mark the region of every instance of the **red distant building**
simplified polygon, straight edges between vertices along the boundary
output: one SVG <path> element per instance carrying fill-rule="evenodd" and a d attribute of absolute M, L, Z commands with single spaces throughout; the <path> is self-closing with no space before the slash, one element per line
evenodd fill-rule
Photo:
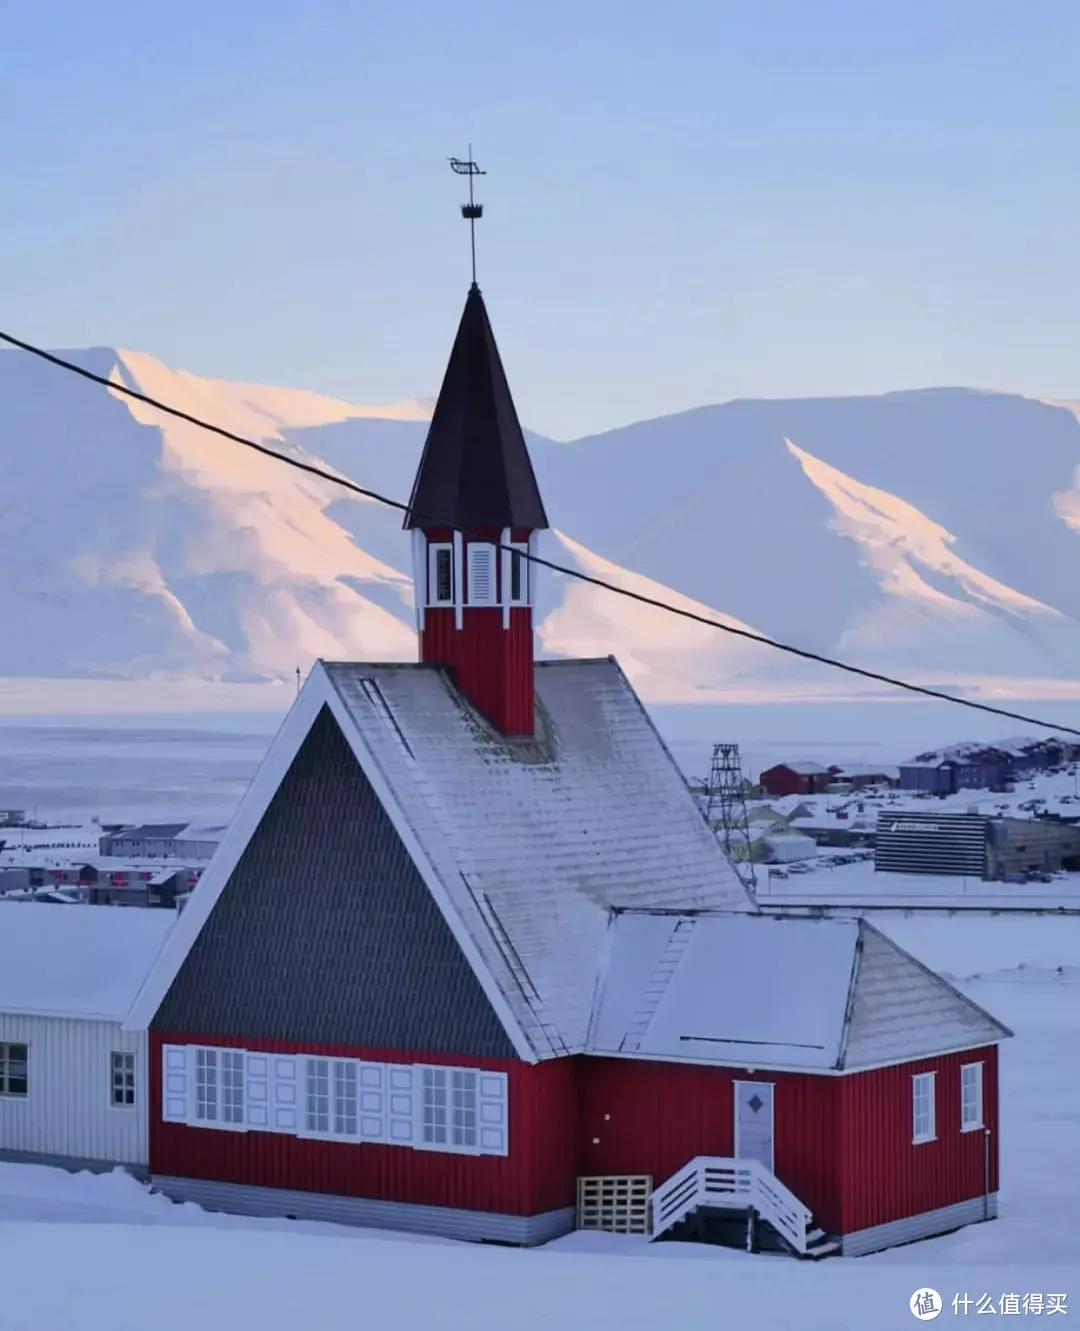
<path fill-rule="evenodd" d="M 761 773 L 758 782 L 767 795 L 776 797 L 790 795 L 809 795 L 823 792 L 833 780 L 838 768 L 827 768 L 815 762 L 793 762 L 775 766 Z"/>
<path fill-rule="evenodd" d="M 1009 1032 L 863 921 L 765 917 L 741 885 L 629 683 L 613 660 L 533 662 L 530 542 L 548 524 L 479 290 L 471 288 L 425 448 L 406 525 L 413 533 L 421 663 L 316 665 L 220 847 L 172 932 L 128 1022 L 150 1030 L 150 1173 L 160 1190 L 223 1210 L 317 1218 L 524 1244 L 543 1242 L 576 1224 L 644 1226 L 652 1236 L 751 1242 L 810 1256 L 871 1251 L 997 1213 L 997 1044 Z"/>

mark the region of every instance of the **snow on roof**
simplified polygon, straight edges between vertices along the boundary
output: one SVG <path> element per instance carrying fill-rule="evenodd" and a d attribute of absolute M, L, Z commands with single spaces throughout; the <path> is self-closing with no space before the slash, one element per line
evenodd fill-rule
<path fill-rule="evenodd" d="M 811 1071 L 847 1070 L 1000 1041 L 1010 1032 L 862 920 L 723 914 L 696 917 L 627 913 L 615 917 L 609 965 L 600 991 L 588 1052 L 664 1060 Z"/>
<path fill-rule="evenodd" d="M 817 775 L 826 774 L 829 769 L 816 762 L 808 761 L 792 761 L 778 763 L 770 770 L 785 769 L 797 775 Z"/>
<path fill-rule="evenodd" d="M 5 901 L 0 904 L 0 1014 L 36 1014 L 119 1021 L 126 1015 L 177 917 L 170 911 L 115 908 L 72 904 L 62 906 Z"/>
<path fill-rule="evenodd" d="M 847 777 L 866 776 L 880 776 L 894 780 L 899 779 L 899 768 L 891 765 L 851 763 L 844 766 L 837 779 L 842 780 Z"/>
<path fill-rule="evenodd" d="M 680 920 L 671 916 L 623 914 L 616 921 L 611 960 L 590 1045 L 590 1052 L 635 1053 L 640 1057 L 811 1069 L 831 1069 L 838 1063 L 858 931 L 858 921 L 719 916 Z M 650 1013 L 642 999 L 653 991 L 652 977 L 660 977 L 674 960 L 676 965 Z"/>
<path fill-rule="evenodd" d="M 377 764 L 469 933 L 539 1057 L 584 1047 L 610 910 L 643 907 L 674 910 L 754 909 L 745 891 L 635 692 L 613 659 L 540 662 L 535 669 L 539 741 L 505 740 L 463 702 L 443 671 L 419 666 L 324 664 L 324 670 Z M 510 948 L 496 941 L 505 932 Z"/>
<path fill-rule="evenodd" d="M 182 823 L 148 824 L 124 829 L 120 832 L 112 834 L 115 840 L 134 840 L 167 839 L 175 838 L 188 824 Z"/>
<path fill-rule="evenodd" d="M 178 840 L 221 841 L 228 829 L 228 824 L 191 823 L 183 827 L 176 836 Z"/>

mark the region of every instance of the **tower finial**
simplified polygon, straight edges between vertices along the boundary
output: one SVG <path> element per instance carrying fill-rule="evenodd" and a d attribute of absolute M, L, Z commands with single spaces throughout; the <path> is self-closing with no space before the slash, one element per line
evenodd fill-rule
<path fill-rule="evenodd" d="M 476 266 L 475 221 L 483 216 L 483 205 L 474 200 L 474 192 L 473 177 L 487 173 L 480 169 L 472 157 L 472 146 L 470 143 L 468 158 L 464 160 L 453 158 L 449 159 L 452 170 L 457 174 L 469 176 L 469 202 L 461 206 L 462 217 L 470 222 L 470 234 L 472 269 L 472 286 L 476 288 Z"/>

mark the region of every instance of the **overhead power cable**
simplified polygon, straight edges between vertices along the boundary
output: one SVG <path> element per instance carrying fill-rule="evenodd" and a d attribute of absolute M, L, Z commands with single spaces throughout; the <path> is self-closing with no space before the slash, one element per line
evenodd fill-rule
<path fill-rule="evenodd" d="M 1080 730 L 873 671 L 761 635 L 617 585 L 602 579 L 516 548 L 512 551 L 528 562 L 643 605 L 794 657 L 812 662 L 895 689 L 1023 723 L 1060 734 L 1080 736 Z M 266 444 L 234 432 L 175 407 L 0 330 L 0 341 L 75 375 L 144 404 L 171 417 L 183 421 L 384 506 L 419 517 L 427 526 L 455 529 L 456 525 L 420 511 L 304 460 L 281 453 Z M 480 534 L 456 527 L 467 537 L 478 538 Z M 493 542 L 501 550 L 512 550 L 509 546 Z"/>

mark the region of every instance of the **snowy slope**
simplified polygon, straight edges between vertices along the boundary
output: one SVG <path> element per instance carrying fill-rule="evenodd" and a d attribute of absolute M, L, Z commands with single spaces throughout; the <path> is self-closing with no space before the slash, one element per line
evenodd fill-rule
<path fill-rule="evenodd" d="M 544 539 L 546 557 L 697 614 L 873 668 L 997 696 L 1080 696 L 1080 480 L 1080 422 L 1074 405 L 962 390 L 937 390 L 869 398 L 730 402 L 568 443 L 532 439 L 537 471 L 557 530 Z M 0 678 L 287 680 L 316 656 L 408 659 L 414 650 L 407 546 L 398 514 L 12 351 L 0 356 L 0 541 L 0 616 L 19 631 L 0 636 Z M 548 654 L 616 654 L 646 696 L 659 702 L 852 695 L 852 680 L 583 584 L 545 573 L 540 605 L 541 644 Z M 144 353 L 95 349 L 68 354 L 89 368 L 284 451 L 312 459 L 398 499 L 407 497 L 431 402 L 365 408 L 300 391 L 207 379 L 166 367 Z"/>

